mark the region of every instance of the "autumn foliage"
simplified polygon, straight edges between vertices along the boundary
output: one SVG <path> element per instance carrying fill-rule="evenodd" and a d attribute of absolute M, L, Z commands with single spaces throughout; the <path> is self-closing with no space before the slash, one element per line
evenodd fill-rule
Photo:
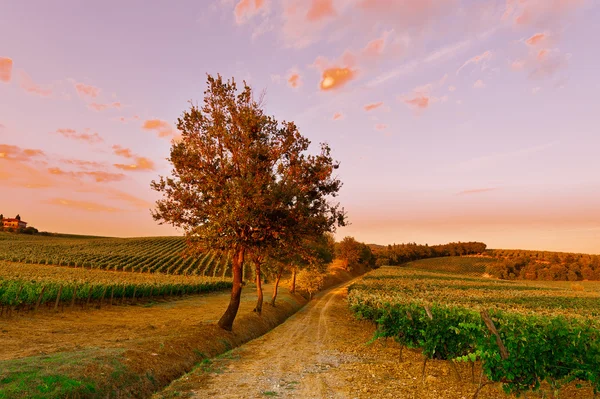
<path fill-rule="evenodd" d="M 230 331 L 238 309 L 242 286 L 242 268 L 247 256 L 260 257 L 264 250 L 279 246 L 290 246 L 308 237 L 316 237 L 345 223 L 345 213 L 338 205 L 329 201 L 340 189 L 341 183 L 333 174 L 339 165 L 331 158 L 329 145 L 323 144 L 317 155 L 308 154 L 310 141 L 302 136 L 293 122 L 280 122 L 264 113 L 260 99 L 255 99 L 251 88 L 246 83 L 240 91 L 235 81 L 208 75 L 203 107 L 193 105 L 178 119 L 177 128 L 182 132 L 181 141 L 173 142 L 169 159 L 173 166 L 172 175 L 152 182 L 152 188 L 164 195 L 157 203 L 153 215 L 156 220 L 171 224 L 184 230 L 191 252 L 211 250 L 230 253 L 232 257 L 233 285 L 229 307 L 219 322 L 219 326 Z"/>

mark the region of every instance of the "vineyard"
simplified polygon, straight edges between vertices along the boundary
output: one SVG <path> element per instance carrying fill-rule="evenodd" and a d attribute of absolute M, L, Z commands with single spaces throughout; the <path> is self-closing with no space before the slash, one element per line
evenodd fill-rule
<path fill-rule="evenodd" d="M 500 262 L 499 260 L 487 257 L 473 257 L 465 256 L 461 257 L 457 256 L 453 256 L 449 257 L 444 257 L 425 259 L 409 262 L 402 265 L 404 267 L 408 267 L 414 269 L 418 269 L 426 271 L 448 273 L 454 273 L 481 276 L 485 273 L 489 266 Z"/>
<path fill-rule="evenodd" d="M 482 376 L 490 383 L 501 383 L 505 392 L 519 394 L 537 390 L 542 383 L 548 383 L 556 395 L 562 386 L 572 382 L 598 393 L 600 386 L 600 284 L 593 282 L 583 282 L 576 285 L 550 282 L 527 283 L 471 277 L 408 268 L 384 267 L 367 275 L 349 288 L 349 304 L 357 316 L 375 321 L 378 327 L 375 337 L 392 337 L 403 347 L 420 348 L 426 359 L 443 359 L 455 362 L 480 362 Z"/>
<path fill-rule="evenodd" d="M 186 245 L 183 237 L 108 238 L 86 237 L 56 237 L 17 235 L 0 232 L 0 260 L 29 264 L 64 266 L 79 268 L 130 272 L 159 273 L 190 276 L 219 277 L 223 278 L 231 276 L 231 256 L 208 252 L 199 256 L 183 256 Z M 253 278 L 252 266 L 248 261 L 244 270 L 244 278 Z"/>
<path fill-rule="evenodd" d="M 174 296 L 203 293 L 231 288 L 231 282 L 219 278 L 132 273 L 124 272 L 113 272 L 49 266 L 31 265 L 0 261 L 0 314 L 12 313 L 16 310 L 37 310 L 43 306 L 56 308 L 67 306 L 73 307 L 81 306 L 121 304 L 146 298 Z"/>

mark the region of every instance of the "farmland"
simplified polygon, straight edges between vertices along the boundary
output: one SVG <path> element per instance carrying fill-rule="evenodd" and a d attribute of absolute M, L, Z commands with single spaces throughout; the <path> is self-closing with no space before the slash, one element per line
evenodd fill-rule
<path fill-rule="evenodd" d="M 0 232 L 0 260 L 29 264 L 64 266 L 79 268 L 118 271 L 214 277 L 231 277 L 231 260 L 229 256 L 208 252 L 195 256 L 185 256 L 185 240 L 181 237 L 110 238 L 78 236 L 41 236 L 17 235 Z M 244 270 L 244 276 L 252 277 L 252 267 L 249 262 Z"/>
<path fill-rule="evenodd" d="M 72 307 L 79 306 L 84 307 L 97 304 L 101 306 L 105 300 L 108 304 L 131 302 L 143 298 L 173 296 L 203 293 L 231 288 L 231 282 L 218 278 L 207 277 L 121 272 L 24 264 L 0 261 L 0 314 L 19 309 L 37 310 L 41 306 L 54 306 L 55 309 L 66 304 Z"/>
<path fill-rule="evenodd" d="M 548 384 L 557 392 L 564 385 L 577 381 L 583 386 L 597 391 L 600 387 L 600 345 L 597 338 L 600 330 L 600 284 L 593 282 L 566 283 L 562 282 L 514 282 L 424 270 L 435 266 L 425 262 L 441 262 L 432 260 L 409 263 L 406 267 L 385 267 L 368 274 L 349 288 L 349 305 L 357 316 L 377 322 L 376 337 L 392 337 L 403 347 L 421 349 L 425 358 L 452 360 L 456 362 L 480 362 L 483 376 L 490 382 L 500 382 L 506 392 L 520 393 L 538 389 L 542 383 Z M 474 258 L 458 258 L 450 261 L 449 269 L 455 269 L 460 260 Z M 465 260 L 467 269 L 475 260 Z M 493 329 L 488 326 L 488 321 L 494 325 Z"/>

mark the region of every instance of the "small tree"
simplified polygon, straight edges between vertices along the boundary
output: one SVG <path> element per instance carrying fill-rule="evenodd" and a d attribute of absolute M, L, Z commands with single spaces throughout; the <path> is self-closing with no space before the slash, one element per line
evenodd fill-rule
<path fill-rule="evenodd" d="M 313 295 L 317 292 L 322 289 L 324 282 L 324 276 L 322 272 L 315 269 L 310 268 L 308 269 L 303 269 L 299 271 L 297 278 L 298 289 L 305 291 L 309 294 L 309 299 L 312 299 Z"/>
<path fill-rule="evenodd" d="M 345 266 L 345 269 L 351 271 L 353 267 L 359 263 L 360 259 L 361 251 L 361 247 L 360 243 L 356 241 L 353 237 L 345 237 L 341 242 L 336 245 L 336 254 L 337 258 L 343 261 Z"/>
<path fill-rule="evenodd" d="M 338 164 L 331 158 L 329 146 L 322 144 L 319 155 L 306 155 L 310 142 L 299 133 L 294 123 L 281 123 L 264 114 L 260 101 L 254 100 L 252 89 L 245 84 L 239 94 L 234 80 L 226 81 L 208 75 L 203 108 L 193 105 L 179 119 L 177 125 L 182 134 L 181 141 L 173 143 L 169 160 L 173 165 L 172 176 L 152 182 L 152 188 L 164 195 L 152 213 L 155 219 L 184 229 L 189 251 L 193 253 L 209 250 L 232 253 L 233 284 L 229 306 L 217 324 L 224 329 L 231 330 L 239 307 L 242 287 L 242 270 L 246 254 L 263 257 L 262 251 L 280 244 L 287 245 L 299 237 L 331 231 L 345 222 L 345 215 L 338 205 L 329 203 L 328 197 L 336 195 L 342 183 L 332 175 Z"/>

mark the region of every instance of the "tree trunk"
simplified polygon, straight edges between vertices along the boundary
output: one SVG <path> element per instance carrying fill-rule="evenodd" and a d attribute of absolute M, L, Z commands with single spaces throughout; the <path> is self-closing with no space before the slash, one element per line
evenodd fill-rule
<path fill-rule="evenodd" d="M 276 276 L 274 288 L 272 297 L 271 302 L 271 306 L 275 307 L 275 303 L 278 291 L 278 285 L 280 281 L 283 271 L 284 267 L 280 267 L 278 272 Z"/>
<path fill-rule="evenodd" d="M 290 288 L 290 293 L 295 293 L 296 291 L 296 279 L 297 269 L 295 268 L 293 268 L 292 273 L 292 280 Z"/>
<path fill-rule="evenodd" d="M 262 311 L 263 299 L 263 293 L 261 281 L 261 275 L 260 270 L 261 262 L 260 258 L 255 261 L 256 280 L 257 290 L 257 303 L 254 312 L 258 313 L 260 315 Z"/>
<path fill-rule="evenodd" d="M 218 322 L 218 326 L 225 330 L 230 331 L 232 330 L 232 326 L 239 308 L 242 289 L 242 270 L 244 262 L 245 248 L 238 248 L 232 259 L 233 288 L 232 288 L 230 302 L 225 312 Z"/>

